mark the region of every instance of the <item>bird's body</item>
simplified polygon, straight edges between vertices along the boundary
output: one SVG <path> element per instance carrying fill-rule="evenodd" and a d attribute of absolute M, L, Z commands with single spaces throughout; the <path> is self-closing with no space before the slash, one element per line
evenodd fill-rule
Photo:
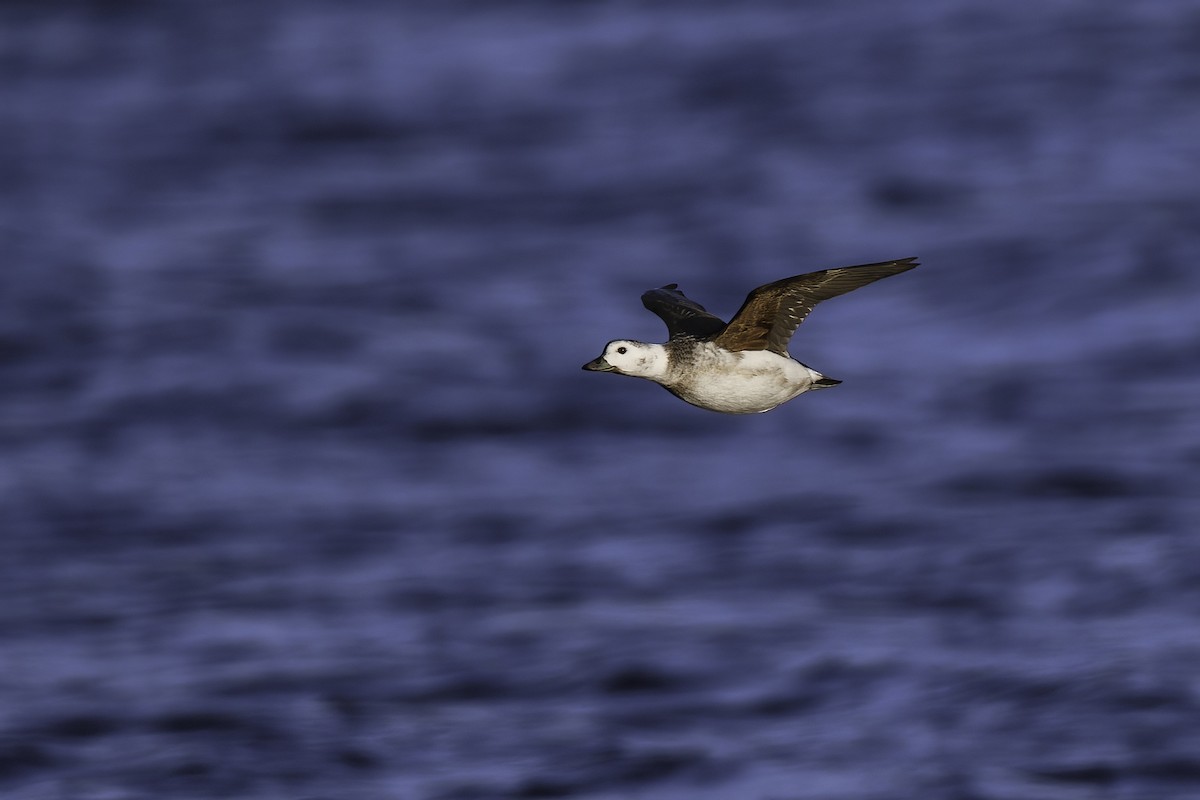
<path fill-rule="evenodd" d="M 661 383 L 671 392 L 692 405 L 720 412 L 735 414 L 757 413 L 767 411 L 812 388 L 823 376 L 792 358 L 785 358 L 769 351 L 727 351 L 710 342 L 698 342 L 689 346 L 668 347 L 668 380 Z"/>
<path fill-rule="evenodd" d="M 790 357 L 787 346 L 793 332 L 818 302 L 918 266 L 913 258 L 817 272 L 776 281 L 753 290 L 728 325 L 685 296 L 673 284 L 643 293 L 643 304 L 666 322 L 671 337 L 665 345 L 624 340 L 610 341 L 601 356 L 584 366 L 585 370 L 615 372 L 656 382 L 688 403 L 721 413 L 744 414 L 765 412 L 809 390 L 840 384 Z"/>

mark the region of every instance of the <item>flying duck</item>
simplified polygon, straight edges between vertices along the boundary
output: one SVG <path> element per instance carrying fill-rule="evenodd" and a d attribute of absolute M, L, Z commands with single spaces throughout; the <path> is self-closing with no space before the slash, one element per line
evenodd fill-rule
<path fill-rule="evenodd" d="M 728 324 L 683 294 L 674 283 L 643 293 L 642 304 L 666 323 L 670 339 L 664 344 L 622 340 L 609 341 L 602 355 L 582 366 L 584 370 L 615 373 L 652 380 L 691 405 L 723 413 L 744 414 L 765 412 L 809 390 L 835 386 L 842 381 L 827 377 L 790 357 L 788 343 L 796 329 L 819 302 L 846 293 L 883 278 L 918 267 L 915 257 L 820 271 L 782 279 L 754 289 Z"/>

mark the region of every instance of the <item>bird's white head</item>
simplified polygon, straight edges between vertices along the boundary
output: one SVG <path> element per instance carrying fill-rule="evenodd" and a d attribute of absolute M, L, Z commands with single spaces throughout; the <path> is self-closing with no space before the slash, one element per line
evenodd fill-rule
<path fill-rule="evenodd" d="M 616 340 L 608 343 L 602 355 L 583 366 L 584 370 L 610 372 L 657 381 L 666 376 L 667 368 L 667 353 L 664 345 L 626 340 Z"/>

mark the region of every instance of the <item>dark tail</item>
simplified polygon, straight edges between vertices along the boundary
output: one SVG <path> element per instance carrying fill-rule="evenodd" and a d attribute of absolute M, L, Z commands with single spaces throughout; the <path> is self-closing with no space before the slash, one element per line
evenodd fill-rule
<path fill-rule="evenodd" d="M 818 379 L 813 381 L 812 389 L 833 387 L 843 382 L 839 380 L 823 376 Z"/>

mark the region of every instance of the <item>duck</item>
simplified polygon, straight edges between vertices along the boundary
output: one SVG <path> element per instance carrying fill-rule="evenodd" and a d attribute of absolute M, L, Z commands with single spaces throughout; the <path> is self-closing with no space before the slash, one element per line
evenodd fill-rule
<path fill-rule="evenodd" d="M 818 303 L 919 266 L 916 256 L 894 260 L 818 271 L 785 278 L 753 289 L 728 324 L 688 297 L 674 283 L 644 292 L 641 299 L 644 306 L 663 320 L 669 330 L 667 343 L 650 343 L 620 338 L 607 343 L 601 355 L 582 366 L 586 371 L 611 373 L 653 381 L 692 406 L 727 414 L 751 414 L 767 412 L 808 391 L 833 387 L 841 383 L 792 358 L 788 347 L 793 334 Z"/>

